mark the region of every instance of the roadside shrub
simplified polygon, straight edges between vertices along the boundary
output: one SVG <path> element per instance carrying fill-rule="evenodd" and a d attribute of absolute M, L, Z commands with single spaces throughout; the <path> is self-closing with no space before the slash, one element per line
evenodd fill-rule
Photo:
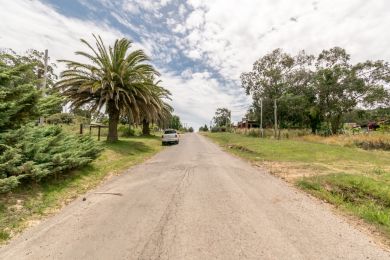
<path fill-rule="evenodd" d="M 280 138 L 284 139 L 288 139 L 298 137 L 305 136 L 310 134 L 310 130 L 308 129 L 279 129 L 277 134 Z M 261 130 L 258 128 L 242 129 L 236 128 L 235 133 L 241 134 L 253 137 L 260 137 L 261 135 Z M 273 138 L 274 136 L 274 130 L 269 128 L 264 128 L 263 131 L 263 137 L 266 138 Z"/>
<path fill-rule="evenodd" d="M 390 134 L 386 133 L 374 132 L 369 133 L 353 134 L 346 134 L 334 135 L 326 137 L 317 135 L 309 135 L 294 139 L 300 140 L 320 143 L 331 144 L 349 147 L 358 147 L 367 150 L 376 149 L 381 150 L 390 151 Z"/>
<path fill-rule="evenodd" d="M 231 130 L 226 128 L 228 127 L 223 126 L 221 127 L 215 126 L 211 128 L 211 132 L 227 132 Z"/>
<path fill-rule="evenodd" d="M 378 139 L 373 139 L 369 140 L 356 140 L 354 141 L 355 145 L 366 150 L 377 149 L 381 150 L 390 151 L 390 140 Z"/>
<path fill-rule="evenodd" d="M 20 185 L 22 180 L 38 182 L 45 178 L 65 173 L 71 170 L 88 164 L 94 160 L 100 154 L 101 150 L 100 146 L 88 136 L 78 136 L 65 134 L 60 127 L 55 126 L 47 127 L 37 127 L 25 126 L 25 127 L 5 133 L 0 136 L 0 193 L 8 192 Z"/>
<path fill-rule="evenodd" d="M 388 124 L 380 124 L 380 128 L 376 131 L 380 132 L 385 133 L 390 133 L 390 125 Z"/>
<path fill-rule="evenodd" d="M 136 130 L 133 128 L 129 128 L 129 126 L 127 125 L 122 125 L 118 126 L 118 131 L 120 136 L 123 137 L 132 137 L 137 135 Z"/>
<path fill-rule="evenodd" d="M 219 132 L 219 127 L 212 127 L 211 130 L 211 132 Z"/>
<path fill-rule="evenodd" d="M 68 113 L 58 113 L 56 114 L 50 115 L 50 116 L 46 118 L 46 122 L 50 124 L 68 124 L 73 123 L 74 117 L 74 116 Z"/>
<path fill-rule="evenodd" d="M 90 124 L 91 122 L 91 120 L 89 118 L 77 115 L 75 115 L 74 118 L 73 122 L 75 123 L 84 124 Z"/>
<path fill-rule="evenodd" d="M 325 136 L 325 137 L 330 136 L 333 134 L 331 128 L 332 127 L 325 123 L 322 123 L 320 126 L 319 130 L 317 132 L 318 135 Z"/>

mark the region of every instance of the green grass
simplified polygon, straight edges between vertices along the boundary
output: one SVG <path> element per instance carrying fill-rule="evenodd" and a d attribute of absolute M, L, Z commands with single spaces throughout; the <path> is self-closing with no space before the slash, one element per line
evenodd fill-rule
<path fill-rule="evenodd" d="M 210 138 L 230 152 L 238 156 L 254 162 L 262 162 L 269 167 L 280 167 L 278 176 L 294 176 L 286 179 L 294 183 L 302 189 L 314 195 L 335 205 L 345 211 L 362 219 L 368 223 L 374 225 L 390 242 L 390 152 L 373 150 L 369 151 L 353 147 L 295 140 L 285 140 L 263 139 L 232 133 L 206 133 L 205 135 Z"/>
<path fill-rule="evenodd" d="M 142 162 L 162 149 L 160 138 L 152 136 L 153 137 L 144 137 L 122 138 L 117 143 L 111 143 L 101 142 L 105 148 L 100 157 L 90 165 L 78 170 L 71 172 L 63 177 L 56 180 L 45 181 L 35 185 L 23 186 L 23 189 L 18 189 L 6 195 L 0 196 L 0 243 L 4 242 L 25 228 L 31 223 L 39 219 L 56 211 L 82 194 L 100 184 L 108 176 L 114 174 L 118 174 L 122 171 L 138 163 Z"/>
<path fill-rule="evenodd" d="M 390 153 L 383 151 L 368 151 L 352 147 L 345 147 L 338 145 L 329 145 L 320 143 L 283 139 L 285 140 L 263 139 L 232 133 L 207 133 L 205 135 L 224 147 L 230 152 L 246 159 L 253 161 L 282 162 L 297 163 L 318 169 L 318 168 L 330 171 L 357 173 L 365 173 L 376 170 L 381 170 L 390 171 Z M 250 152 L 236 147 L 245 147 Z"/>
<path fill-rule="evenodd" d="M 299 187 L 318 197 L 338 206 L 358 216 L 367 222 L 374 225 L 386 235 L 390 239 L 390 188 L 389 173 L 387 173 L 387 178 L 373 178 L 369 176 L 346 174 L 333 174 L 300 179 L 297 183 Z"/>

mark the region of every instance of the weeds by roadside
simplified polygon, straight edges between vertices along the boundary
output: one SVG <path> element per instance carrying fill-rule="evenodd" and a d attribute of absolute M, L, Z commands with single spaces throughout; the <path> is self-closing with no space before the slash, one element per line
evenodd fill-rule
<path fill-rule="evenodd" d="M 351 147 L 357 147 L 362 148 L 366 150 L 381 150 L 390 151 L 390 134 L 386 133 L 376 132 L 372 132 L 370 133 L 364 133 L 352 135 L 353 134 L 347 135 L 337 135 L 333 136 L 325 137 L 314 135 L 308 135 L 295 138 L 293 139 L 298 140 L 312 142 L 320 143 L 337 145 Z"/>
<path fill-rule="evenodd" d="M 223 147 L 229 152 L 267 168 L 270 172 L 296 185 L 300 188 L 319 198 L 327 201 L 342 209 L 346 212 L 362 219 L 367 223 L 371 225 L 385 237 L 386 241 L 390 245 L 390 153 L 382 150 L 364 150 L 359 148 L 353 143 L 362 136 L 341 136 L 327 137 L 305 136 L 287 140 L 262 139 L 234 133 L 206 133 L 204 134 Z M 366 140 L 383 140 L 382 134 L 366 136 Z"/>
<path fill-rule="evenodd" d="M 0 244 L 4 242 L 43 217 L 57 211 L 63 206 L 69 203 L 82 194 L 100 184 L 103 180 L 111 175 L 117 174 L 121 171 L 133 165 L 141 162 L 162 149 L 159 137 L 133 137 L 135 138 L 122 139 L 114 143 L 101 142 L 105 149 L 97 160 L 90 165 L 78 170 L 72 172 L 58 179 L 54 179 L 43 182 L 37 185 L 31 185 L 22 189 L 17 189 L 6 195 L 0 196 Z"/>
<path fill-rule="evenodd" d="M 343 174 L 333 174 L 299 179 L 296 185 L 316 196 L 342 208 L 358 216 L 367 222 L 376 226 L 388 237 L 390 237 L 390 173 L 385 173 L 378 176 Z"/>

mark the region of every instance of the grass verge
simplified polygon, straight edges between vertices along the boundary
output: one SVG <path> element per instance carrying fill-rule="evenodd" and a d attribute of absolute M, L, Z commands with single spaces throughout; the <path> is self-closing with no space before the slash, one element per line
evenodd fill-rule
<path fill-rule="evenodd" d="M 81 169 L 73 171 L 61 178 L 54 180 L 43 182 L 38 185 L 23 186 L 23 187 L 0 197 L 0 243 L 3 243 L 27 227 L 38 221 L 44 216 L 50 215 L 72 201 L 80 195 L 93 188 L 99 185 L 103 180 L 147 159 L 162 149 L 160 138 L 156 137 L 135 137 L 133 138 L 121 138 L 121 140 L 115 143 L 110 143 L 102 142 L 104 149 L 100 157 L 91 164 Z"/>
<path fill-rule="evenodd" d="M 315 196 L 331 203 L 349 214 L 359 217 L 383 235 L 386 244 L 390 244 L 390 152 L 374 150 L 369 151 L 353 147 L 346 147 L 341 145 L 320 143 L 301 140 L 283 140 L 263 139 L 231 133 L 206 133 L 205 135 L 223 147 L 229 152 L 267 168 L 274 174 L 283 178 Z"/>
<path fill-rule="evenodd" d="M 389 178 L 390 174 L 386 173 L 384 178 L 375 178 L 368 176 L 363 176 L 348 174 L 334 174 L 301 179 L 296 183 L 299 187 L 322 199 L 342 208 L 351 213 L 361 218 L 368 223 L 375 225 L 387 238 L 390 238 L 390 185 Z"/>

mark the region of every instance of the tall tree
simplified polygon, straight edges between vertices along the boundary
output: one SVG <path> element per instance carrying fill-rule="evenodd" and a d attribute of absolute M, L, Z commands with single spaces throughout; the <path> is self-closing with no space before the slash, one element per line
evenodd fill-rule
<path fill-rule="evenodd" d="M 384 86 L 390 82 L 388 77 L 390 70 L 389 63 L 381 61 L 368 61 L 354 65 L 350 64 L 350 55 L 343 49 L 339 47 L 335 47 L 329 50 L 325 50 L 320 53 L 317 59 L 316 66 L 316 72 L 313 78 L 313 82 L 317 98 L 316 102 L 320 113 L 329 127 L 333 135 L 341 128 L 343 115 L 351 111 L 359 104 L 369 106 L 377 104 L 389 104 L 389 92 Z"/>
<path fill-rule="evenodd" d="M 61 79 L 56 85 L 62 89 L 62 93 L 69 98 L 75 108 L 88 104 L 92 104 L 91 109 L 94 111 L 99 111 L 105 107 L 109 117 L 108 135 L 106 140 L 111 141 L 118 141 L 117 127 L 120 115 L 129 113 L 129 111 L 134 115 L 139 116 L 140 110 L 140 104 L 151 104 L 153 96 L 153 89 L 149 79 L 153 75 L 158 75 L 158 72 L 148 63 L 149 59 L 142 50 L 130 51 L 132 42 L 124 38 L 115 41 L 114 46 L 106 47 L 101 38 L 94 35 L 96 42 L 96 48 L 83 39 L 81 40 L 92 52 L 92 54 L 81 51 L 75 53 L 89 61 L 85 63 L 67 60 L 60 60 L 67 65 L 67 69 L 61 73 Z"/>
<path fill-rule="evenodd" d="M 221 127 L 228 127 L 231 123 L 231 112 L 229 109 L 225 108 L 217 108 L 215 115 L 213 119 L 216 126 Z"/>
<path fill-rule="evenodd" d="M 265 99 L 269 99 L 273 101 L 274 115 L 274 133 L 276 138 L 278 123 L 278 118 L 277 103 L 283 96 L 291 90 L 298 89 L 305 85 L 310 77 L 308 77 L 307 64 L 310 64 L 313 57 L 306 55 L 303 51 L 294 57 L 284 52 L 280 49 L 277 49 L 272 52 L 260 58 L 254 63 L 252 71 L 246 73 L 242 73 L 241 77 L 242 87 L 245 89 L 247 94 L 252 94 L 252 97 L 257 100 L 261 98 Z"/>
<path fill-rule="evenodd" d="M 33 64 L 29 63 L 21 63 L 13 56 L 8 54 L 6 55 L 0 55 L 0 131 L 19 127 L 23 124 L 32 120 L 36 117 L 38 113 L 36 106 L 41 93 L 35 88 L 35 80 L 33 70 Z"/>
<path fill-rule="evenodd" d="M 174 129 L 179 130 L 183 127 L 179 116 L 175 115 L 172 115 L 171 119 L 170 120 L 170 128 Z"/>

